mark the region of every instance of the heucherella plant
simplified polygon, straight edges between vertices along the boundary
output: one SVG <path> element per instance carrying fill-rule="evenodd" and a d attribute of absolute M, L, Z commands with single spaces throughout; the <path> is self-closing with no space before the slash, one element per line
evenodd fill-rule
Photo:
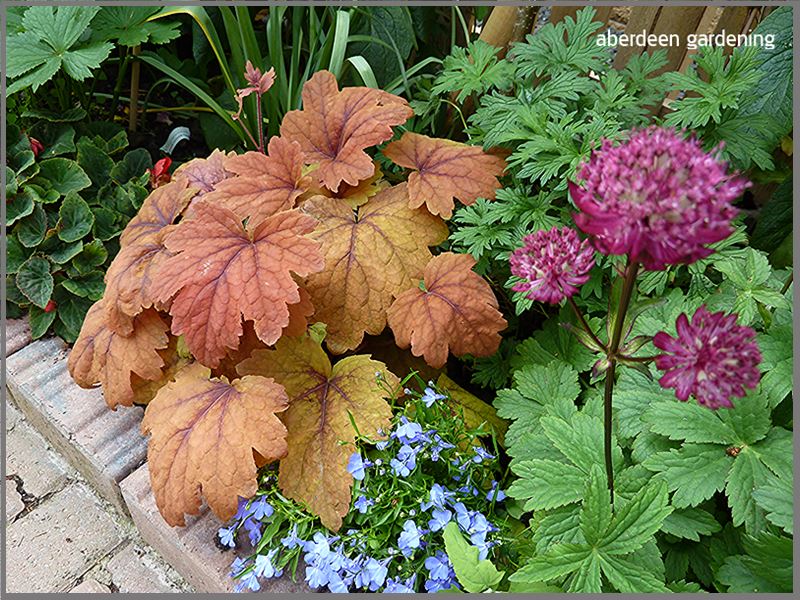
<path fill-rule="evenodd" d="M 405 403 L 392 420 L 391 427 L 383 439 L 358 438 L 356 451 L 349 456 L 346 468 L 355 480 L 351 509 L 335 536 L 305 507 L 286 498 L 279 489 L 274 468 L 266 467 L 261 475 L 258 495 L 250 501 L 241 500 L 235 517 L 218 532 L 221 547 L 251 546 L 249 554 L 235 558 L 230 575 L 237 580 L 236 591 L 259 591 L 265 581 L 288 572 L 295 579 L 302 560 L 305 582 L 312 588 L 336 592 L 430 593 L 447 590 L 481 591 L 498 587 L 504 575 L 489 562 L 508 535 L 507 515 L 503 507 L 505 495 L 496 478 L 500 476 L 497 448 L 485 428 L 468 428 L 460 409 L 454 409 L 450 398 L 431 381 L 422 393 L 405 388 Z M 479 439 L 485 437 L 490 451 Z"/>
<path fill-rule="evenodd" d="M 615 497 L 612 452 L 612 404 L 617 364 L 629 365 L 649 374 L 646 364 L 655 360 L 657 368 L 667 371 L 660 381 L 662 386 L 676 388 L 676 397 L 685 402 L 692 394 L 699 403 L 714 409 L 733 406 L 730 397 L 740 396 L 758 383 L 761 358 L 752 328 L 736 325 L 736 315 L 710 314 L 704 306 L 697 310 L 690 325 L 685 314 L 678 317 L 678 338 L 672 338 L 662 331 L 651 341 L 667 354 L 645 357 L 634 354 L 652 339 L 646 336 L 630 337 L 635 317 L 627 316 L 639 270 L 663 270 L 669 265 L 693 263 L 713 253 L 709 245 L 722 240 L 734 232 L 731 222 L 737 212 L 732 204 L 750 184 L 743 178 L 727 172 L 727 165 L 713 154 L 704 151 L 697 139 L 686 139 L 674 130 L 654 127 L 632 131 L 626 140 L 617 144 L 607 140 L 578 168 L 577 177 L 582 183 L 569 182 L 570 193 L 579 212 L 574 215 L 575 224 L 590 237 L 581 242 L 576 231 L 567 227 L 538 232 L 525 238 L 525 246 L 514 251 L 509 260 L 512 273 L 522 280 L 513 289 L 526 293 L 530 299 L 556 304 L 566 300 L 573 309 L 582 328 L 572 330 L 588 348 L 605 356 L 598 360 L 592 373 L 597 377 L 605 374 L 604 413 L 604 447 L 607 481 L 612 505 Z M 588 279 L 595 260 L 589 242 L 600 254 L 626 256 L 627 264 L 620 276 L 621 288 L 616 305 L 609 309 L 605 342 L 590 326 L 572 297 Z"/>
<path fill-rule="evenodd" d="M 277 486 L 283 495 L 302 504 L 335 532 L 350 509 L 353 475 L 346 469 L 359 435 L 377 439 L 390 428 L 392 410 L 387 400 L 400 381 L 383 362 L 372 359 L 365 337 L 391 329 L 397 345 L 438 368 L 452 355 L 488 356 L 496 352 L 505 323 L 490 285 L 472 269 L 475 260 L 447 252 L 434 256 L 432 249 L 446 239 L 455 199 L 465 204 L 493 197 L 506 163 L 481 148 L 406 132 L 383 148 L 382 154 L 398 166 L 393 185 L 382 177 L 370 148 L 388 142 L 413 113 L 406 100 L 381 90 L 363 87 L 340 88 L 331 72 L 319 71 L 304 84 L 302 109 L 288 112 L 280 126 L 281 136 L 264 139 L 261 114 L 255 131 L 248 131 L 257 150 L 241 154 L 216 152 L 178 167 L 169 181 L 152 192 L 120 236 L 120 251 L 106 273 L 104 296 L 91 307 L 68 361 L 71 375 L 81 387 L 102 386 L 109 407 L 147 404 L 141 429 L 150 436 L 148 458 L 153 489 L 161 514 L 173 526 L 199 511 L 202 497 L 222 520 L 236 514 L 238 497 L 251 498 L 258 489 L 257 468 L 278 461 Z M 257 107 L 275 79 L 273 71 L 263 73 L 248 63 L 239 101 L 255 94 Z M 360 350 L 333 363 L 329 355 Z"/>

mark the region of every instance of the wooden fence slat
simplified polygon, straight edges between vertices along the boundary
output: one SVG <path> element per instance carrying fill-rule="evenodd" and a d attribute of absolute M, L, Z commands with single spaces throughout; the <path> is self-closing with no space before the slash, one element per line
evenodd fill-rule
<path fill-rule="evenodd" d="M 580 6 L 553 6 L 549 17 L 548 22 L 552 23 L 556 23 L 568 16 L 572 17 L 574 19 L 578 11 L 584 7 Z M 609 6 L 595 6 L 596 14 L 594 20 L 607 24 L 613 7 Z"/>
<path fill-rule="evenodd" d="M 667 64 L 654 74 L 677 70 L 681 65 L 686 52 L 685 40 L 688 34 L 695 33 L 706 9 L 702 7 L 662 7 L 651 33 L 656 35 L 667 34 L 677 34 L 680 41 L 679 45 L 665 48 L 667 55 Z M 647 47 L 648 52 L 654 52 L 658 47 Z"/>
<path fill-rule="evenodd" d="M 488 18 L 481 31 L 479 38 L 489 44 L 501 48 L 505 47 L 510 39 L 516 18 L 517 7 L 511 6 L 495 6 L 490 13 Z"/>
<path fill-rule="evenodd" d="M 660 7 L 633 7 L 630 17 L 626 26 L 625 32 L 629 34 L 637 34 L 644 30 L 648 32 L 652 30 L 654 23 L 660 12 Z M 619 69 L 624 68 L 631 56 L 641 53 L 642 49 L 633 47 L 620 47 L 617 52 L 614 63 L 614 68 Z"/>

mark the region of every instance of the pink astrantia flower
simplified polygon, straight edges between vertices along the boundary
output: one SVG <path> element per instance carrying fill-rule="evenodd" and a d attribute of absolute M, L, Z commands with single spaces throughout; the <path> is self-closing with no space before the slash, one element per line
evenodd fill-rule
<path fill-rule="evenodd" d="M 628 140 L 616 145 L 607 139 L 579 168 L 577 176 L 584 181 L 582 187 L 570 182 L 570 193 L 580 212 L 574 216 L 578 227 L 593 237 L 592 242 L 597 250 L 605 254 L 628 255 L 651 270 L 663 270 L 669 264 L 692 263 L 712 253 L 707 245 L 722 240 L 732 233 L 731 221 L 738 212 L 731 204 L 751 183 L 727 170 L 727 164 L 717 158 L 716 153 L 706 153 L 696 139 L 684 139 L 672 129 L 651 127 L 632 132 Z"/>
<path fill-rule="evenodd" d="M 758 365 L 761 361 L 761 355 L 755 340 L 755 331 L 748 327 L 736 325 L 736 314 L 726 316 L 723 312 L 711 313 L 702 305 L 694 314 L 690 323 L 685 314 L 681 314 L 676 321 L 677 337 L 673 338 L 665 332 L 656 333 L 652 344 L 666 353 L 655 357 L 656 366 L 665 373 L 658 382 L 665 388 L 674 388 L 676 397 L 682 401 L 687 401 L 690 395 L 694 395 L 699 404 L 715 409 L 722 407 L 734 407 L 730 398 L 745 396 L 745 388 L 756 388 L 760 378 Z"/>
<path fill-rule="evenodd" d="M 580 241 L 576 230 L 566 227 L 554 229 L 537 231 L 525 237 L 523 246 L 513 251 L 509 259 L 511 272 L 524 280 L 513 286 L 514 291 L 525 292 L 528 298 L 538 301 L 556 304 L 576 293 L 578 287 L 589 279 L 589 272 L 594 265 L 593 251 L 587 240 Z"/>

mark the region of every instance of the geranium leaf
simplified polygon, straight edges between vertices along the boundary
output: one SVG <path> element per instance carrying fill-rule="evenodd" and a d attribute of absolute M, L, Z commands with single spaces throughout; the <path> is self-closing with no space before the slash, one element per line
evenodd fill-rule
<path fill-rule="evenodd" d="M 612 521 L 611 501 L 606 479 L 602 467 L 595 463 L 590 470 L 579 518 L 581 530 L 587 543 L 594 545 L 598 544 L 604 537 Z"/>
<path fill-rule="evenodd" d="M 392 411 L 385 399 L 399 386 L 399 379 L 387 370 L 383 364 L 364 355 L 348 356 L 332 366 L 320 344 L 308 336 L 294 338 L 286 337 L 278 341 L 274 350 L 257 350 L 237 367 L 240 374 L 254 374 L 272 377 L 286 388 L 290 401 L 289 409 L 281 417 L 288 431 L 288 453 L 280 462 L 279 485 L 285 495 L 306 505 L 310 511 L 319 516 L 325 526 L 337 531 L 350 506 L 352 477 L 347 470 L 347 463 L 354 450 L 355 435 L 354 422 L 360 435 L 378 439 L 381 430 L 388 432 Z"/>
<path fill-rule="evenodd" d="M 365 332 L 374 335 L 380 334 L 386 326 L 386 314 L 395 296 L 413 285 L 413 280 L 421 276 L 425 266 L 432 256 L 428 247 L 442 242 L 447 237 L 447 228 L 442 220 L 422 210 L 408 208 L 406 183 L 381 191 L 355 212 L 342 200 L 319 197 L 306 201 L 302 206 L 302 210 L 320 221 L 311 237 L 320 242 L 325 259 L 325 268 L 321 273 L 308 277 L 305 282 L 315 308 L 315 319 L 328 325 L 326 344 L 332 352 L 339 353 L 356 348 L 363 338 Z"/>
<path fill-rule="evenodd" d="M 410 207 L 415 208 L 425 204 L 430 213 L 449 219 L 452 215 L 455 197 L 467 206 L 473 204 L 479 197 L 493 199 L 500 184 L 498 180 L 505 170 L 505 162 L 502 158 L 485 153 L 481 147 L 464 144 L 445 139 L 433 138 L 406 131 L 400 140 L 389 143 L 383 151 L 384 155 L 396 164 L 413 170 L 408 179 Z"/>
<path fill-rule="evenodd" d="M 102 383 L 106 403 L 113 409 L 118 405 L 131 406 L 134 399 L 134 391 L 131 385 L 131 378 L 134 373 L 144 380 L 158 380 L 162 375 L 163 360 L 157 351 L 168 347 L 168 326 L 153 309 L 136 316 L 131 333 L 126 336 L 120 335 L 108 327 L 102 300 L 97 302 L 89 309 L 77 340 L 68 358 L 68 368 L 72 377 L 81 387 L 90 388 Z"/>
<path fill-rule="evenodd" d="M 157 304 L 153 287 L 155 274 L 159 266 L 169 255 L 163 244 L 164 237 L 172 229 L 172 225 L 188 204 L 197 188 L 189 188 L 185 180 L 173 182 L 155 189 L 145 201 L 136 216 L 128 224 L 120 237 L 121 249 L 111 264 L 106 275 L 107 287 L 104 304 L 109 328 L 125 336 L 132 330 L 132 319 L 144 309 Z"/>
<path fill-rule="evenodd" d="M 281 125 L 281 136 L 299 143 L 305 157 L 305 163 L 318 165 L 312 174 L 321 184 L 333 191 L 337 190 L 341 182 L 356 185 L 374 174 L 374 165 L 369 155 L 364 152 L 366 148 L 379 144 L 391 138 L 393 134 L 393 127 L 402 124 L 414 114 L 404 99 L 380 90 L 364 87 L 349 87 L 339 91 L 335 76 L 327 71 L 318 71 L 305 83 L 302 94 L 303 109 L 287 112 Z"/>
<path fill-rule="evenodd" d="M 525 510 L 541 510 L 553 508 L 576 502 L 582 498 L 585 490 L 586 474 L 578 468 L 560 461 L 534 459 L 521 461 L 512 466 L 512 470 L 518 477 L 508 489 L 508 495 L 519 500 L 526 500 Z"/>
<path fill-rule="evenodd" d="M 616 511 L 610 525 L 603 538 L 600 547 L 604 555 L 621 555 L 628 554 L 640 548 L 659 530 L 666 516 L 670 514 L 673 509 L 669 504 L 667 486 L 663 481 L 652 480 L 629 501 Z"/>
<path fill-rule="evenodd" d="M 711 444 L 691 444 L 687 443 L 679 449 L 653 454 L 642 463 L 649 470 L 662 473 L 671 490 L 675 491 L 672 500 L 673 505 L 678 508 L 697 505 L 722 490 L 733 458 L 726 453 L 724 446 Z"/>
<path fill-rule="evenodd" d="M 50 299 L 53 292 L 54 282 L 50 269 L 50 262 L 43 258 L 34 256 L 23 263 L 19 268 L 16 277 L 16 284 L 21 293 L 35 305 L 40 308 L 44 309 Z"/>
<path fill-rule="evenodd" d="M 645 423 L 651 424 L 651 431 L 666 436 L 670 439 L 699 443 L 718 443 L 722 444 L 733 443 L 737 438 L 736 432 L 724 422 L 720 418 L 716 413 L 695 403 L 659 402 L 649 405 L 641 418 Z"/>
<path fill-rule="evenodd" d="M 753 492 L 754 501 L 766 512 L 766 517 L 769 521 L 782 528 L 789 534 L 793 534 L 793 496 L 792 481 L 788 479 L 771 477 Z"/>
<path fill-rule="evenodd" d="M 256 223 L 251 221 L 244 227 L 239 217 L 229 209 L 219 207 L 202 200 L 193 206 L 193 216 L 182 221 L 164 238 L 164 245 L 175 255 L 166 259 L 159 267 L 153 290 L 155 299 L 165 302 L 175 295 L 170 310 L 173 334 L 185 336 L 188 347 L 199 361 L 211 367 L 217 366 L 228 349 L 235 349 L 242 332 L 242 318 L 253 321 L 257 335 L 267 345 L 275 343 L 290 320 L 288 305 L 300 302 L 299 288 L 292 275 L 306 276 L 323 269 L 324 263 L 317 243 L 304 236 L 314 228 L 315 220 L 294 210 L 281 212 Z"/>
<path fill-rule="evenodd" d="M 592 548 L 584 544 L 564 543 L 555 545 L 545 554 L 536 556 L 523 567 L 510 576 L 510 580 L 516 582 L 533 582 L 546 581 L 566 575 L 577 570 L 581 565 L 592 553 Z"/>
<path fill-rule="evenodd" d="M 162 387 L 147 407 L 142 424 L 142 432 L 151 434 L 148 449 L 148 461 L 152 486 L 160 512 L 171 526 L 185 524 L 184 514 L 199 514 L 202 493 L 210 507 L 220 519 L 227 520 L 236 513 L 239 497 L 249 498 L 258 490 L 256 452 L 268 462 L 282 458 L 286 452 L 286 429 L 275 414 L 286 409 L 288 400 L 285 390 L 273 380 L 258 376 L 249 376 L 229 382 L 225 379 L 210 379 L 210 370 L 196 363 L 184 368 L 173 381 Z"/>
<path fill-rule="evenodd" d="M 600 558 L 603 573 L 617 590 L 624 593 L 640 593 L 644 592 L 665 593 L 669 591 L 661 580 L 654 576 L 651 571 L 631 561 L 627 557 L 602 554 Z"/>
<path fill-rule="evenodd" d="M 302 176 L 303 157 L 299 144 L 274 136 L 269 142 L 268 155 L 258 152 L 248 152 L 244 154 L 230 156 L 224 160 L 224 169 L 237 175 L 220 181 L 204 199 L 210 202 L 230 209 L 242 218 L 249 218 L 257 222 L 277 212 L 293 208 L 295 201 L 308 185 L 308 178 Z"/>
<path fill-rule="evenodd" d="M 410 347 L 414 356 L 423 356 L 426 362 L 435 368 L 442 367 L 447 360 L 448 350 L 458 357 L 467 354 L 475 356 L 488 356 L 497 351 L 501 340 L 499 332 L 506 328 L 507 323 L 498 309 L 497 300 L 489 284 L 471 269 L 477 263 L 471 255 L 448 253 L 435 256 L 424 269 L 424 291 L 416 286 L 401 293 L 388 310 L 388 323 L 395 335 L 396 341 L 401 348 Z"/>
<path fill-rule="evenodd" d="M 759 533 L 766 525 L 764 512 L 757 504 L 753 495 L 753 491 L 767 482 L 769 471 L 749 447 L 743 447 L 734 460 L 731 468 L 727 475 L 725 489 L 732 516 L 732 521 L 735 526 L 744 525 L 747 532 L 751 534 Z"/>
<path fill-rule="evenodd" d="M 699 541 L 701 535 L 710 535 L 721 530 L 721 526 L 717 521 L 712 514 L 700 508 L 694 508 L 690 507 L 675 510 L 665 518 L 660 530 L 674 536 L 695 541 Z"/>

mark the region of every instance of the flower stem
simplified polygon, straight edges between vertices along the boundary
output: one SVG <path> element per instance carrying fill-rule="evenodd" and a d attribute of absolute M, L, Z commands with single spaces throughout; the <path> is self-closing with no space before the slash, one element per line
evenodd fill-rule
<path fill-rule="evenodd" d="M 570 295 L 567 299 L 581 325 L 598 347 L 598 348 L 606 350 L 605 344 L 598 338 L 589 325 L 584 316 L 572 297 Z"/>
<path fill-rule="evenodd" d="M 612 457 L 612 405 L 616 363 L 617 359 L 616 355 L 619 348 L 626 315 L 630 302 L 639 265 L 636 261 L 629 261 L 625 272 L 622 292 L 610 343 L 607 352 L 609 366 L 606 372 L 606 377 L 604 393 L 604 453 L 608 486 L 612 507 L 614 502 L 614 481 Z"/>
<path fill-rule="evenodd" d="M 258 152 L 265 153 L 264 145 L 263 128 L 263 122 L 261 94 L 256 92 L 256 102 L 257 106 L 256 115 L 257 120 L 258 142 Z"/>
<path fill-rule="evenodd" d="M 786 292 L 789 288 L 790 287 L 793 280 L 793 272 L 791 272 L 788 277 L 781 290 L 781 295 L 785 294 Z"/>

